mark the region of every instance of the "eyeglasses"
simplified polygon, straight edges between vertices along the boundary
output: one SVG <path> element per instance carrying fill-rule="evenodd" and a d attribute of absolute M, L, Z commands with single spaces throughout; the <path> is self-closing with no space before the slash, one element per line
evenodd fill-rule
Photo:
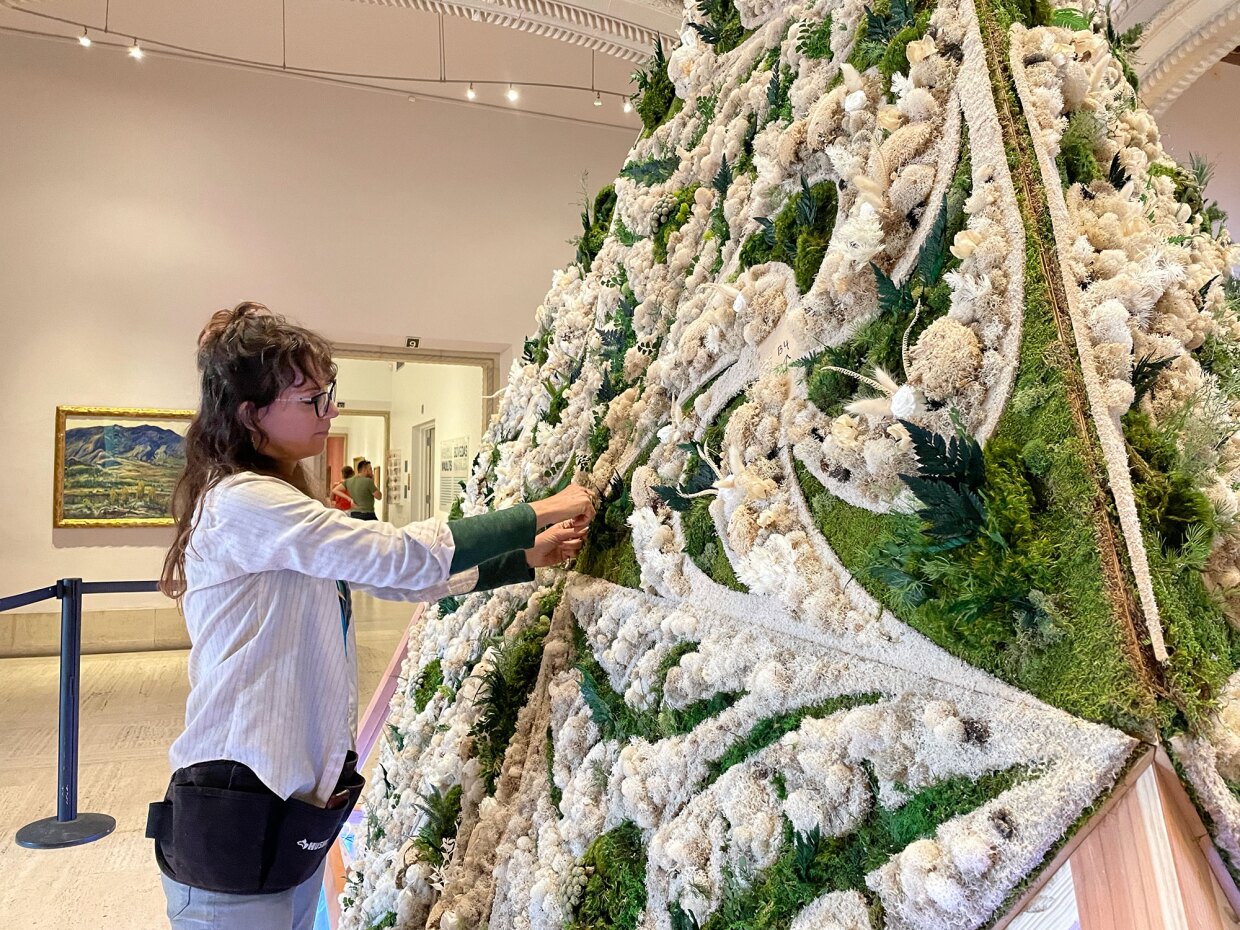
<path fill-rule="evenodd" d="M 337 384 L 333 380 L 326 389 L 307 398 L 277 398 L 272 402 L 296 403 L 312 405 L 318 418 L 325 417 L 329 409 L 335 401 Z"/>

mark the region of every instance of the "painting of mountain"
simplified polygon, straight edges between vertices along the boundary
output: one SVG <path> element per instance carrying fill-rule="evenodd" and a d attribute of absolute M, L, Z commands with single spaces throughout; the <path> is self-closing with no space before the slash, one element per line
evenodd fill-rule
<path fill-rule="evenodd" d="M 185 434 L 192 416 L 192 411 L 58 407 L 54 518 L 54 526 L 130 525 L 171 525 L 170 503 L 172 490 L 185 464 Z"/>

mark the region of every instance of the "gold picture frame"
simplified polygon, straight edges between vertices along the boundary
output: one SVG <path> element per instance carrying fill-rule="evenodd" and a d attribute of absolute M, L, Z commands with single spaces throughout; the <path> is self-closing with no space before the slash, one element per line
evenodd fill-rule
<path fill-rule="evenodd" d="M 184 435 L 196 411 L 146 408 L 57 406 L 56 415 L 53 514 L 53 528 L 172 526 L 170 503 L 172 489 L 184 466 Z"/>

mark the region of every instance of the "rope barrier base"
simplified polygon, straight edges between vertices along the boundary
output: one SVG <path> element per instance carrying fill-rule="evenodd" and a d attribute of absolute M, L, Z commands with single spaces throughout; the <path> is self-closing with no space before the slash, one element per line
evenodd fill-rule
<path fill-rule="evenodd" d="M 92 842 L 111 834 L 117 825 L 115 819 L 109 815 L 94 813 L 81 813 L 74 820 L 61 821 L 52 816 L 26 825 L 17 832 L 16 841 L 19 846 L 37 849 L 65 848 Z"/>

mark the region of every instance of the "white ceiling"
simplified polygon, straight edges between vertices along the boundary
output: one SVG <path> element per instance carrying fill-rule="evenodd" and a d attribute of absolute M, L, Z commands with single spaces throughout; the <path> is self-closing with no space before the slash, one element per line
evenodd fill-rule
<path fill-rule="evenodd" d="M 475 83 L 475 106 L 492 106 L 638 130 L 637 114 L 622 112 L 623 99 L 634 91 L 629 78 L 644 45 L 656 34 L 675 35 L 681 19 L 677 0 L 209 0 L 0 0 L 0 30 L 69 42 L 89 25 L 96 44 L 82 54 L 117 54 L 137 36 L 153 60 L 135 66 L 154 67 L 159 56 L 208 57 L 226 64 L 378 88 L 383 92 L 443 98 L 465 104 L 468 82 Z M 1122 28 L 1142 20 L 1150 23 L 1136 64 L 1147 105 L 1160 114 L 1194 80 L 1240 42 L 1240 0 L 1117 0 L 1114 9 Z M 515 104 L 504 97 L 510 81 L 521 97 Z M 602 106 L 594 106 L 594 89 L 602 93 Z"/>
<path fill-rule="evenodd" d="M 346 82 L 419 96 L 446 98 L 467 105 L 499 107 L 639 130 L 637 114 L 622 112 L 623 99 L 635 91 L 629 78 L 637 64 L 575 44 L 498 25 L 410 8 L 407 0 L 210 0 L 0 0 L 0 30 L 31 35 L 32 40 L 72 41 L 88 25 L 94 44 L 81 54 L 119 55 L 137 36 L 148 57 L 133 65 L 157 71 L 161 57 L 208 57 L 225 66 L 267 70 L 313 79 Z M 680 20 L 667 0 L 588 0 L 574 9 L 587 16 L 593 11 L 648 31 L 674 33 Z M 465 100 L 465 89 L 472 80 L 478 97 L 472 105 Z M 521 95 L 515 104 L 505 99 L 509 81 Z M 592 87 L 602 93 L 603 106 L 595 106 Z"/>

